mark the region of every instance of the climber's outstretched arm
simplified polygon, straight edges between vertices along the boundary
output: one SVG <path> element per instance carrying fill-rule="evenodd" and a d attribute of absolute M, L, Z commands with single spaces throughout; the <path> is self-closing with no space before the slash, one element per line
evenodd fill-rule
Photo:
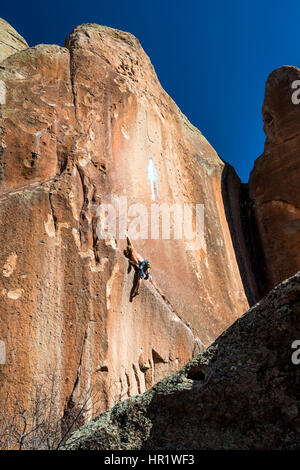
<path fill-rule="evenodd" d="M 133 246 L 131 241 L 129 237 L 127 235 L 127 247 L 125 251 L 124 250 L 124 255 L 128 258 L 132 265 L 139 267 L 139 264 L 143 261 L 143 257 L 138 253 L 136 251 Z"/>

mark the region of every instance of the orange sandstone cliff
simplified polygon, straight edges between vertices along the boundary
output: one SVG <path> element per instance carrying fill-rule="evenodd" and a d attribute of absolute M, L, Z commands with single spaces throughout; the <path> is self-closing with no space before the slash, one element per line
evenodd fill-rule
<path fill-rule="evenodd" d="M 85 24 L 74 29 L 63 46 L 41 45 L 29 48 L 21 41 L 20 50 L 5 54 L 0 67 L 1 114 L 0 183 L 0 338 L 6 345 L 6 363 L 0 366 L 0 397 L 9 392 L 26 404 L 39 384 L 51 387 L 49 377 L 55 375 L 57 408 L 61 416 L 71 407 L 77 406 L 86 391 L 93 389 L 98 398 L 88 417 L 92 416 L 93 408 L 102 411 L 119 401 L 149 389 L 156 382 L 179 368 L 210 344 L 260 297 L 258 241 L 260 236 L 264 256 L 273 260 L 267 263 L 271 286 L 299 269 L 299 259 L 292 263 L 295 247 L 295 201 L 282 193 L 266 195 L 272 186 L 257 164 L 250 180 L 250 194 L 240 183 L 233 169 L 223 162 L 202 134 L 191 124 L 161 87 L 149 59 L 134 36 L 128 33 L 93 24 Z M 200 245 L 191 250 L 184 239 L 152 239 L 149 221 L 148 236 L 133 241 L 136 247 L 151 262 L 153 282 L 144 281 L 139 297 L 129 301 L 133 278 L 123 253 L 126 244 L 124 235 L 101 239 L 97 232 L 99 217 L 96 209 L 101 204 L 114 204 L 119 207 L 125 199 L 130 209 L 127 220 L 118 220 L 125 230 L 140 209 L 150 212 L 153 202 L 171 205 L 202 204 L 204 208 L 204 232 Z M 292 240 L 281 248 L 281 256 L 285 261 L 275 259 L 266 249 L 268 241 L 264 228 L 265 216 L 283 238 L 287 233 Z M 277 144 L 269 150 L 279 166 L 284 164 Z M 247 225 L 251 217 L 255 219 L 253 240 L 249 241 Z M 277 211 L 284 211 L 286 219 L 285 226 L 278 227 Z M 155 187 L 149 183 L 149 164 L 156 175 Z M 280 191 L 281 185 L 274 181 L 274 191 Z M 285 165 L 286 177 L 290 179 L 290 168 Z M 295 149 L 284 143 L 286 153 Z"/>
<path fill-rule="evenodd" d="M 254 212 L 256 217 L 259 237 L 261 241 L 263 256 L 259 270 L 263 275 L 264 294 L 285 279 L 293 275 L 299 270 L 300 262 L 300 170 L 299 160 L 300 140 L 300 106 L 293 99 L 293 94 L 298 91 L 293 88 L 293 83 L 300 79 L 300 70 L 296 67 L 284 66 L 277 69 L 270 74 L 266 84 L 265 97 L 262 109 L 266 139 L 264 152 L 256 161 L 249 180 L 249 194 L 254 203 Z"/>

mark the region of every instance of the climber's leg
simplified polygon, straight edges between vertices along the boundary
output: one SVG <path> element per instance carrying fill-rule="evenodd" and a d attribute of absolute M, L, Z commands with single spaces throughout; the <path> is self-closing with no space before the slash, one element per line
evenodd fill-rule
<path fill-rule="evenodd" d="M 135 296 L 139 294 L 139 291 L 141 283 L 141 279 L 139 274 L 139 270 L 137 269 L 135 269 L 135 274 L 133 284 L 133 286 L 131 290 L 130 297 L 130 301 L 132 301 L 132 300 Z"/>
<path fill-rule="evenodd" d="M 137 295 L 139 295 L 139 291 L 141 283 L 140 270 L 138 267 L 143 260 L 142 256 L 137 253 L 134 248 L 128 236 L 127 238 L 127 249 L 123 251 L 125 255 L 129 260 L 129 266 L 131 262 L 132 262 L 135 268 L 135 273 L 133 282 L 133 286 L 131 290 L 130 296 L 130 300 L 132 303 L 133 298 Z"/>
<path fill-rule="evenodd" d="M 132 296 L 133 297 L 139 294 L 139 290 L 141 285 L 141 279 L 142 278 L 138 277 L 137 282 L 136 282 Z"/>

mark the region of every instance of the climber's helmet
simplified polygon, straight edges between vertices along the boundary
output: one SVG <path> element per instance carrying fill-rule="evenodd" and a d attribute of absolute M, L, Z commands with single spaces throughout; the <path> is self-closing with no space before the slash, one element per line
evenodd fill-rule
<path fill-rule="evenodd" d="M 150 269 L 151 267 L 151 263 L 148 261 L 146 261 L 146 265 L 147 269 Z"/>

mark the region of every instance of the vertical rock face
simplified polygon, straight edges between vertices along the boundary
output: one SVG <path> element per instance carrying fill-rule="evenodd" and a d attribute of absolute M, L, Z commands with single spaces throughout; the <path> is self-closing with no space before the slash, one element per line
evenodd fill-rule
<path fill-rule="evenodd" d="M 262 297 L 260 287 L 260 275 L 261 265 L 258 266 L 258 260 L 261 260 L 261 253 L 256 224 L 256 220 L 253 214 L 252 205 L 248 192 L 248 185 L 242 183 L 232 166 L 226 163 L 222 175 L 222 193 L 226 216 L 230 230 L 233 244 L 244 288 L 248 301 L 251 306 L 257 302 Z"/>
<path fill-rule="evenodd" d="M 222 175 L 224 164 L 200 132 L 192 126 L 161 87 L 150 62 L 137 40 L 130 34 L 89 23 L 76 28 L 67 39 L 65 46 L 41 45 L 14 54 L 1 63 L 0 79 L 5 85 L 5 102 L 1 107 L 0 200 L 0 333 L 6 346 L 7 360 L 0 370 L 2 396 L 8 390 L 24 401 L 29 400 L 36 384 L 50 384 L 49 377 L 54 376 L 58 386 L 57 404 L 60 412 L 78 404 L 86 390 L 93 388 L 94 409 L 102 410 L 127 397 L 144 391 L 163 377 L 180 367 L 197 352 L 209 344 L 247 309 L 248 304 L 239 272 L 222 199 Z M 125 246 L 124 229 L 132 227 L 133 218 L 146 210 L 150 214 L 153 203 L 171 205 L 204 204 L 204 232 L 199 246 L 188 245 L 186 239 L 163 239 L 151 235 L 150 215 L 148 233 L 134 242 L 139 252 L 153 264 L 153 282 L 144 282 L 139 296 L 130 304 L 129 298 L 133 277 L 123 253 Z M 121 234 L 105 239 L 97 237 L 98 216 L 95 208 L 104 203 L 123 205 L 127 197 L 128 217 L 117 217 Z M 146 231 L 145 221 L 139 230 Z"/>
<path fill-rule="evenodd" d="M 294 352 L 291 346 L 300 333 L 300 273 L 279 285 L 231 326 L 208 348 L 178 371 L 157 384 L 150 390 L 143 394 L 120 403 L 74 433 L 65 446 L 69 450 L 167 450 L 207 449 L 238 450 L 294 450 L 299 449 L 299 428 L 300 424 L 299 407 L 299 349 Z"/>
<path fill-rule="evenodd" d="M 80 170 L 92 180 L 98 188 L 95 193 L 95 201 L 111 202 L 123 196 L 127 197 L 128 206 L 133 203 L 145 204 L 150 215 L 152 202 L 171 204 L 195 203 L 204 204 L 206 239 L 199 250 L 186 250 L 186 243 L 179 240 L 141 240 L 136 243 L 138 250 L 153 261 L 155 281 L 180 317 L 191 322 L 204 344 L 209 344 L 217 330 L 221 331 L 234 311 L 236 316 L 245 306 L 245 298 L 226 221 L 221 193 L 221 176 L 224 165 L 215 152 L 198 130 L 192 126 L 162 89 L 149 60 L 136 39 L 129 34 L 96 25 L 85 25 L 75 29 L 66 42 L 71 58 L 71 76 L 74 94 L 75 112 L 80 129 L 75 151 Z M 149 168 L 153 163 L 158 174 L 158 185 L 155 202 L 147 179 Z M 210 282 L 217 282 L 225 288 L 217 293 Z M 231 283 L 230 294 L 224 286 Z M 199 291 L 199 298 L 195 300 L 194 291 Z M 148 234 L 151 238 L 150 216 Z"/>
<path fill-rule="evenodd" d="M 1 18 L 0 19 L 0 62 L 5 59 L 9 56 L 15 53 L 24 49 L 28 48 L 28 45 L 24 38 L 17 33 L 17 32 L 11 25 Z"/>
<path fill-rule="evenodd" d="M 283 280 L 294 274 L 300 268 L 300 197 L 299 190 L 300 170 L 299 159 L 300 137 L 300 105 L 293 103 L 292 96 L 297 90 L 292 87 L 293 82 L 300 79 L 300 71 L 297 67 L 285 66 L 272 72 L 267 80 L 263 108 L 264 129 L 266 136 L 264 154 L 257 159 L 249 180 L 249 194 L 254 203 L 254 213 L 257 220 L 259 236 L 262 246 L 264 258 L 260 268 L 264 273 L 264 288 L 265 292 Z"/>
<path fill-rule="evenodd" d="M 146 389 L 180 367 L 215 339 L 269 288 L 299 269 L 299 209 L 297 149 L 300 144 L 297 132 L 298 107 L 291 103 L 291 81 L 298 79 L 300 71 L 292 67 L 281 68 L 269 76 L 263 110 L 267 138 L 264 155 L 257 160 L 249 185 L 249 194 L 231 167 L 223 162 L 201 133 L 191 124 L 161 87 L 148 57 L 132 34 L 93 24 L 76 27 L 66 40 L 65 47 L 41 45 L 30 48 L 19 38 L 19 53 L 12 48 L 3 53 L 0 74 L 0 339 L 6 353 L 6 364 L 0 364 L 0 400 L 9 392 L 27 404 L 38 387 L 44 387 L 49 394 L 54 380 L 56 409 L 63 420 L 72 408 L 80 406 L 92 389 L 90 412 L 86 418 Z M 153 281 L 144 281 L 139 296 L 129 301 L 133 278 L 124 255 L 126 229 L 133 232 L 134 226 L 141 236 L 133 242 L 139 252 L 151 261 Z M 188 239 L 189 218 L 183 225 L 179 215 L 188 215 L 187 207 L 195 209 L 197 203 L 200 208 L 198 245 Z M 106 203 L 115 211 L 116 232 L 107 237 L 100 236 L 99 227 L 108 218 L 97 210 Z M 4 43 L 11 28 L 4 21 Z M 155 218 L 156 210 L 162 211 L 163 219 Z M 155 220 L 160 222 L 160 230 L 156 231 Z M 169 214 L 171 231 L 166 230 Z M 194 219 L 191 230 L 197 226 Z"/>

